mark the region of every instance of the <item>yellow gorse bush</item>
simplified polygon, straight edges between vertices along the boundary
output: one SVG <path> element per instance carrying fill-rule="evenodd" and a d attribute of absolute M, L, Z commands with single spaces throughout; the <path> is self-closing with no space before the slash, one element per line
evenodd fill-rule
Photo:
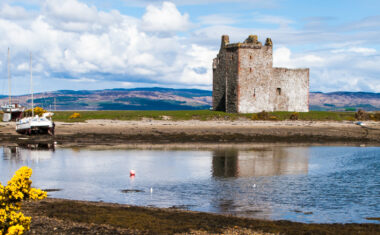
<path fill-rule="evenodd" d="M 43 199 L 47 197 L 47 193 L 39 189 L 31 188 L 32 181 L 30 179 L 33 170 L 25 166 L 18 169 L 13 177 L 9 182 L 7 186 L 3 186 L 0 182 L 0 235 L 20 235 L 29 230 L 31 221 L 31 217 L 26 217 L 20 210 L 22 201 L 30 199 L 37 200 Z"/>
<path fill-rule="evenodd" d="M 33 110 L 34 110 L 34 115 L 43 116 L 41 115 L 47 112 L 46 110 L 42 108 L 37 106 L 37 108 L 36 106 Z M 32 115 L 32 109 L 29 109 L 25 111 L 25 112 L 27 116 L 31 116 Z"/>
<path fill-rule="evenodd" d="M 74 112 L 76 113 L 74 113 L 70 116 L 69 117 L 70 119 L 74 119 L 79 118 L 81 117 L 80 113 Z"/>

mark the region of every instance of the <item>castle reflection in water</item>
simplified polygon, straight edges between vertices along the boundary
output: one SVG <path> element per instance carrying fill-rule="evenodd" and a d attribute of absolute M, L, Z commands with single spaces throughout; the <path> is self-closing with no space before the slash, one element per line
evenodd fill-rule
<path fill-rule="evenodd" d="M 264 176 L 287 175 L 291 175 L 308 174 L 308 164 L 309 148 L 307 147 L 288 148 L 280 147 L 268 147 L 266 148 L 262 148 L 246 150 L 230 149 L 218 149 L 210 151 L 212 158 L 211 169 L 212 177 L 249 177 Z M 54 155 L 55 148 L 54 144 L 27 144 L 15 146 L 3 146 L 3 156 L 4 160 L 23 161 L 29 160 L 33 161 L 46 160 L 50 159 Z"/>
<path fill-rule="evenodd" d="M 309 150 L 307 147 L 303 148 L 300 147 L 296 148 L 270 147 L 272 148 L 267 148 L 247 151 L 234 149 L 225 150 L 225 149 L 213 151 L 212 167 L 212 175 L 215 177 L 241 177 L 264 176 L 287 175 L 308 174 L 308 160 Z"/>

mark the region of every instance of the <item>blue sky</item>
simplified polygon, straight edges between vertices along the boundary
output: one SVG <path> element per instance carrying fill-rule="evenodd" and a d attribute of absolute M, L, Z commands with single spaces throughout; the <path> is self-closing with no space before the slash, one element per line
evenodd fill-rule
<path fill-rule="evenodd" d="M 212 86 L 212 75 L 211 64 L 219 49 L 221 34 L 229 34 L 231 42 L 243 41 L 250 34 L 258 34 L 260 41 L 270 36 L 274 44 L 274 65 L 278 67 L 310 67 L 310 91 L 361 91 L 380 92 L 380 2 L 373 0 L 354 1 L 350 0 L 323 1 L 279 0 L 192 0 L 175 0 L 171 1 L 143 0 L 136 1 L 126 0 L 111 1 L 91 0 L 22 0 L 18 1 L 2 0 L 0 6 L 0 93 L 7 93 L 7 47 L 11 49 L 12 90 L 16 94 L 29 93 L 28 56 L 32 51 L 33 57 L 34 90 L 39 91 L 49 91 L 61 89 L 93 89 L 147 87 L 157 86 L 179 88 L 197 88 L 210 90 Z"/>

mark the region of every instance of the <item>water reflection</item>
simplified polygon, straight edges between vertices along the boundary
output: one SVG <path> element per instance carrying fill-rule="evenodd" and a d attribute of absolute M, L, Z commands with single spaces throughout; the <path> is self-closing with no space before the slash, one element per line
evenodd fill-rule
<path fill-rule="evenodd" d="M 52 158 L 53 154 L 55 150 L 55 145 L 52 143 L 27 143 L 23 144 L 19 144 L 14 146 L 3 146 L 3 159 L 5 160 L 9 160 L 19 162 L 29 161 L 29 160 L 37 162 L 41 160 L 46 160 Z"/>
<path fill-rule="evenodd" d="M 231 149 L 227 150 L 223 149 L 213 151 L 212 166 L 212 175 L 215 177 L 242 177 L 286 175 L 291 175 L 308 174 L 308 148 L 304 147 L 294 148 L 290 148 L 272 147 L 274 148 L 261 149 L 246 151 L 240 151 L 236 149 Z"/>
<path fill-rule="evenodd" d="M 60 148 L 54 149 L 54 145 L 29 144 L 21 146 L 5 147 L 0 152 L 0 182 L 7 182 L 19 167 L 26 165 L 33 169 L 32 180 L 36 187 L 47 189 L 63 189 L 49 192 L 52 197 L 83 200 L 123 203 L 144 206 L 188 208 L 192 210 L 233 214 L 257 218 L 280 219 L 307 222 L 368 222 L 365 217 L 378 217 L 380 188 L 380 164 L 379 160 L 380 148 L 340 147 L 266 147 L 251 149 L 169 150 L 115 150 L 111 149 L 103 150 Z M 136 170 L 136 177 L 131 179 L 129 173 L 131 169 Z"/>

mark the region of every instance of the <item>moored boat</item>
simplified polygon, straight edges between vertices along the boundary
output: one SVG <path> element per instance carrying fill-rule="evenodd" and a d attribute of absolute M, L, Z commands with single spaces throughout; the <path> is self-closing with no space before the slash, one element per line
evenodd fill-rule
<path fill-rule="evenodd" d="M 21 119 L 16 122 L 16 130 L 18 133 L 31 135 L 32 134 L 48 134 L 54 135 L 55 124 L 52 120 L 53 113 L 49 112 L 47 113 L 43 113 L 41 117 L 38 115 L 34 115 L 34 108 L 32 82 L 32 56 L 30 53 L 30 69 L 31 91 L 31 100 L 32 102 L 31 117 L 25 117 Z"/>
<path fill-rule="evenodd" d="M 21 134 L 29 134 L 27 135 L 36 134 L 49 134 L 54 135 L 54 132 L 55 126 L 52 120 L 51 119 L 51 115 L 52 117 L 53 113 L 44 113 L 41 117 L 37 115 L 31 117 L 27 117 L 23 118 L 16 122 L 16 131 Z"/>

